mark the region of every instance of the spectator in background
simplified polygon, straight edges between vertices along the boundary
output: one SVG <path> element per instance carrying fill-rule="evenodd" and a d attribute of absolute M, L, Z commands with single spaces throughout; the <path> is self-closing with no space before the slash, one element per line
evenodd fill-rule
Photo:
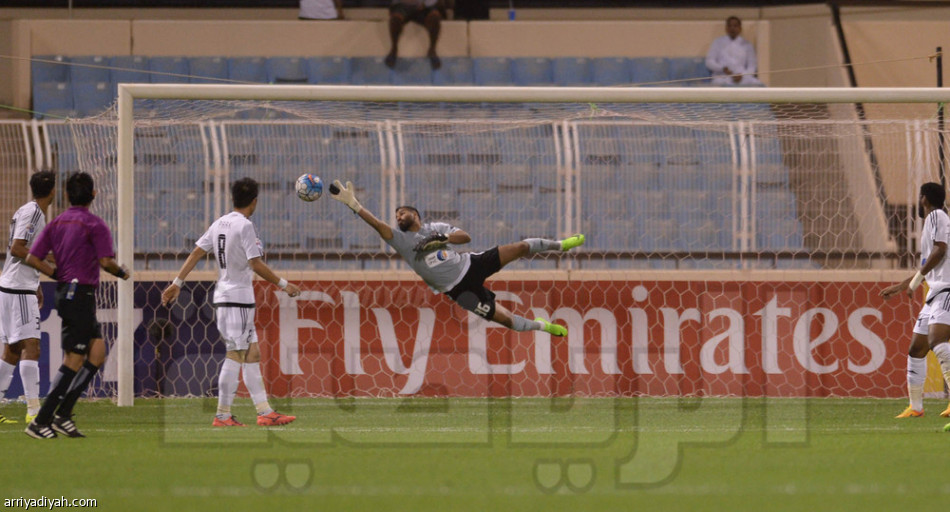
<path fill-rule="evenodd" d="M 706 67 L 712 72 L 712 85 L 721 86 L 737 85 L 744 86 L 762 86 L 762 82 L 755 76 L 757 71 L 757 59 L 753 46 L 740 35 L 742 30 L 741 20 L 737 17 L 731 15 L 726 21 L 726 35 L 715 39 L 712 43 L 706 57 Z"/>
<path fill-rule="evenodd" d="M 342 0 L 300 0 L 300 9 L 298 17 L 302 20 L 333 20 L 331 19 L 343 20 L 344 16 L 342 8 Z"/>
<path fill-rule="evenodd" d="M 398 53 L 398 41 L 402 33 L 403 28 L 409 21 L 413 21 L 425 27 L 429 35 L 429 48 L 427 54 L 433 70 L 441 68 L 441 62 L 436 52 L 436 48 L 441 26 L 441 22 L 446 13 L 444 0 L 393 0 L 390 9 L 389 27 L 391 40 L 391 49 L 385 60 L 385 64 L 392 69 L 395 65 Z"/>

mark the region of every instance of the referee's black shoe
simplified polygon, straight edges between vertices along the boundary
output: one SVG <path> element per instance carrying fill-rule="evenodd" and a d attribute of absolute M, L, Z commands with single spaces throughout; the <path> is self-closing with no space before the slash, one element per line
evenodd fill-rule
<path fill-rule="evenodd" d="M 57 435 L 49 425 L 39 425 L 34 421 L 29 424 L 25 430 L 25 433 L 30 436 L 37 439 L 53 439 L 57 437 Z"/>
<path fill-rule="evenodd" d="M 79 431 L 70 417 L 62 417 L 58 415 L 54 415 L 53 421 L 51 425 L 52 429 L 58 433 L 73 438 L 83 438 L 87 437 Z"/>

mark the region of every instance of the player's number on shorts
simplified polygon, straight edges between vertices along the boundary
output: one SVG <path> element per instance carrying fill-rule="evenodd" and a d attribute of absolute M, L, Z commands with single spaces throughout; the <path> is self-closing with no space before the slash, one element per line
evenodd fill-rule
<path fill-rule="evenodd" d="M 475 313 L 480 316 L 485 317 L 489 314 L 491 308 L 490 304 L 487 304 L 479 302 L 475 308 Z"/>
<path fill-rule="evenodd" d="M 226 258 L 225 254 L 226 240 L 226 234 L 219 234 L 217 238 L 217 256 L 220 269 L 226 269 Z"/>

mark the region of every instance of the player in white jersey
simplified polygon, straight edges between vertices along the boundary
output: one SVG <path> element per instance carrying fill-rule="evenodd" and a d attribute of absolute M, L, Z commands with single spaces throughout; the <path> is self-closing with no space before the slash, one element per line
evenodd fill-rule
<path fill-rule="evenodd" d="M 216 427 L 245 426 L 238 422 L 231 413 L 231 407 L 238 385 L 238 374 L 243 373 L 244 382 L 257 409 L 257 424 L 263 426 L 283 425 L 292 422 L 296 417 L 281 414 L 273 410 L 268 403 L 260 368 L 260 351 L 254 323 L 255 303 L 252 280 L 255 273 L 267 281 L 277 285 L 293 298 L 300 294 L 299 288 L 276 275 L 263 261 L 263 249 L 249 218 L 256 209 L 259 186 L 252 178 L 244 178 L 235 182 L 231 188 L 234 210 L 216 220 L 198 240 L 194 249 L 182 266 L 177 277 L 162 293 L 162 303 L 167 306 L 177 299 L 184 280 L 198 262 L 210 252 L 214 258 L 219 271 L 213 299 L 218 329 L 226 344 L 227 354 L 219 375 L 219 396 L 218 409 L 212 425 Z"/>
<path fill-rule="evenodd" d="M 50 171 L 41 171 L 33 174 L 30 179 L 30 184 L 33 200 L 19 208 L 11 221 L 7 253 L 0 280 L 0 344 L 4 345 L 2 360 L 0 360 L 0 398 L 4 395 L 12 381 L 14 369 L 19 365 L 21 378 L 27 403 L 26 423 L 30 423 L 40 409 L 39 393 L 40 315 L 43 300 L 38 271 L 24 263 L 34 240 L 46 225 L 45 213 L 54 198 L 55 174 Z M 0 423 L 12 423 L 16 422 L 0 415 Z"/>
<path fill-rule="evenodd" d="M 567 328 L 539 317 L 534 320 L 519 316 L 495 303 L 495 294 L 484 286 L 484 281 L 512 261 L 541 252 L 568 251 L 583 244 L 586 238 L 581 233 L 562 240 L 534 238 L 500 246 L 478 253 L 458 253 L 447 244 L 466 244 L 472 239 L 465 231 L 443 223 L 422 223 L 418 210 L 410 205 L 396 208 L 397 228 L 388 226 L 363 207 L 355 197 L 352 183 L 348 182 L 345 188 L 337 179 L 329 188 L 332 197 L 344 203 L 365 222 L 375 229 L 382 239 L 396 250 L 417 275 L 436 292 L 443 293 L 465 309 L 485 319 L 490 320 L 516 331 L 542 330 L 556 336 L 567 336 Z"/>
<path fill-rule="evenodd" d="M 925 278 L 930 289 L 914 326 L 907 364 L 907 381 L 910 404 L 897 418 L 920 417 L 924 415 L 923 404 L 923 389 L 926 376 L 926 357 L 928 350 L 933 350 L 940 364 L 946 381 L 950 384 L 950 346 L 947 342 L 950 337 L 950 258 L 946 257 L 947 246 L 950 241 L 950 216 L 943 210 L 946 194 L 944 189 L 939 183 L 926 183 L 921 186 L 918 207 L 918 215 L 925 220 L 920 239 L 921 257 L 921 267 L 915 275 L 882 291 L 881 295 L 886 299 L 905 291 L 910 297 Z M 950 415 L 950 404 L 941 414 L 944 418 Z"/>

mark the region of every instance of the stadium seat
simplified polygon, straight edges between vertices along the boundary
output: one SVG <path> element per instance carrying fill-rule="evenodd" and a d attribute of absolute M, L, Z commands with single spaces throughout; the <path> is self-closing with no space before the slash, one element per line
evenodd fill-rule
<path fill-rule="evenodd" d="M 152 83 L 188 83 L 190 70 L 188 58 L 180 57 L 150 57 L 148 64 L 148 69 L 152 72 L 150 78 Z"/>
<path fill-rule="evenodd" d="M 96 115 L 101 113 L 109 107 L 116 100 L 110 83 L 106 82 L 82 82 L 73 84 L 73 91 L 74 107 L 79 116 L 87 117 Z"/>
<path fill-rule="evenodd" d="M 760 136 L 755 138 L 755 155 L 756 163 L 761 164 L 781 165 L 783 161 L 783 152 L 781 147 L 781 143 L 777 137 L 773 136 Z"/>
<path fill-rule="evenodd" d="M 564 57 L 552 59 L 552 77 L 554 85 L 563 86 L 582 86 L 591 84 L 591 66 L 590 59 L 582 57 Z"/>
<path fill-rule="evenodd" d="M 763 218 L 757 221 L 756 238 L 758 249 L 763 250 L 787 250 L 791 251 L 800 250 L 804 248 L 801 222 L 793 219 L 782 219 L 763 222 Z"/>
<path fill-rule="evenodd" d="M 789 169 L 782 164 L 766 164 L 764 165 L 757 165 L 754 170 L 756 182 L 761 185 L 773 186 L 778 185 L 789 185 Z"/>
<path fill-rule="evenodd" d="M 632 83 L 631 73 L 625 58 L 616 57 L 614 58 L 600 58 L 592 59 L 591 64 L 591 74 L 593 84 L 601 86 L 628 85 Z"/>
<path fill-rule="evenodd" d="M 512 86 L 511 59 L 503 57 L 481 57 L 472 59 L 473 69 L 475 84 L 489 86 Z"/>
<path fill-rule="evenodd" d="M 392 83 L 391 70 L 386 66 L 382 57 L 356 57 L 351 59 L 352 72 L 351 79 L 351 83 L 355 85 L 389 85 Z"/>
<path fill-rule="evenodd" d="M 641 125 L 618 125 L 616 129 L 618 142 L 622 152 L 622 162 L 632 164 L 650 164 L 659 165 L 665 163 L 665 154 L 663 154 L 663 136 L 657 127 Z"/>
<path fill-rule="evenodd" d="M 704 175 L 702 180 L 707 190 L 722 191 L 731 191 L 733 184 L 733 180 L 735 173 L 731 165 L 716 165 L 714 164 L 701 167 L 701 171 Z"/>
<path fill-rule="evenodd" d="M 633 83 L 641 85 L 654 86 L 666 86 L 670 76 L 669 67 L 669 63 L 666 58 L 656 57 L 646 57 L 629 59 L 630 72 Z"/>
<path fill-rule="evenodd" d="M 675 245 L 689 251 L 717 251 L 726 249 L 721 244 L 720 232 L 724 227 L 710 220 L 696 220 L 691 222 L 678 224 L 678 243 Z"/>
<path fill-rule="evenodd" d="M 734 138 L 725 128 L 701 129 L 698 128 L 694 130 L 695 147 L 694 151 L 697 155 L 701 155 L 702 162 L 706 164 L 718 164 L 731 163 L 738 160 L 738 146 Z"/>
<path fill-rule="evenodd" d="M 522 86 L 550 86 L 553 82 L 552 62 L 550 58 L 536 57 L 530 57 L 528 58 L 515 58 L 511 60 L 511 72 L 514 84 Z"/>
<path fill-rule="evenodd" d="M 666 191 L 634 191 L 626 194 L 628 204 L 628 209 L 635 218 L 643 218 L 647 217 L 658 218 L 665 218 L 669 216 L 671 205 Z"/>
<path fill-rule="evenodd" d="M 592 246 L 596 247 L 600 250 L 615 251 L 634 251 L 639 249 L 638 236 L 638 227 L 636 221 L 628 219 L 608 219 L 599 224 L 594 236 Z"/>
<path fill-rule="evenodd" d="M 680 87 L 691 86 L 704 86 L 709 85 L 711 75 L 705 64 L 705 57 L 678 57 L 669 59 L 669 79 L 677 82 L 669 85 Z"/>
<path fill-rule="evenodd" d="M 433 81 L 433 72 L 428 58 L 402 58 L 397 61 L 395 68 L 392 71 L 392 83 L 395 85 L 432 85 Z"/>
<path fill-rule="evenodd" d="M 287 83 L 295 83 L 300 84 L 307 83 L 308 79 L 307 61 L 299 57 L 272 57 L 267 59 L 265 65 L 268 82 L 276 84 Z"/>
<path fill-rule="evenodd" d="M 797 219 L 797 213 L 796 200 L 794 194 L 786 190 L 764 190 L 760 189 L 756 190 L 755 203 L 755 213 L 757 221 L 760 225 L 765 222 L 769 222 L 781 220 L 793 220 Z"/>
<path fill-rule="evenodd" d="M 225 83 L 228 79 L 228 62 L 226 58 L 220 57 L 193 57 L 189 59 L 189 71 L 191 83 Z"/>
<path fill-rule="evenodd" d="M 111 70 L 111 82 L 115 85 L 122 83 L 150 83 L 150 79 L 148 71 L 148 57 L 140 56 L 123 55 L 123 56 L 113 56 L 110 61 Z"/>
<path fill-rule="evenodd" d="M 48 82 L 67 82 L 70 78 L 70 59 L 60 55 L 36 55 L 31 58 L 36 59 L 31 62 L 31 80 L 33 84 Z M 40 61 L 52 61 L 50 62 L 38 62 Z"/>
<path fill-rule="evenodd" d="M 75 113 L 73 109 L 74 101 L 71 84 L 65 82 L 42 82 L 33 84 L 33 109 L 37 117 L 52 116 L 68 116 Z"/>
<path fill-rule="evenodd" d="M 666 165 L 661 168 L 660 173 L 660 179 L 661 187 L 665 187 L 675 191 L 682 191 L 705 190 L 707 185 L 705 181 L 706 175 L 701 167 L 693 165 Z"/>
<path fill-rule="evenodd" d="M 671 218 L 642 217 L 636 219 L 636 234 L 637 246 L 640 250 L 649 251 L 657 251 L 686 250 L 686 245 L 678 236 L 677 223 Z"/>
<path fill-rule="evenodd" d="M 438 70 L 432 71 L 433 85 L 472 85 L 475 83 L 472 58 L 464 57 L 447 57 L 442 59 L 442 67 Z"/>
<path fill-rule="evenodd" d="M 307 249 L 321 251 L 333 251 L 341 249 L 343 246 L 341 228 L 337 222 L 329 220 L 314 220 L 309 223 L 305 236 L 304 245 Z"/>
<path fill-rule="evenodd" d="M 524 193 L 531 193 L 535 192 L 535 178 L 532 169 L 526 165 L 499 165 L 491 168 L 491 174 L 493 179 L 496 192 L 501 193 L 505 192 Z"/>
<path fill-rule="evenodd" d="M 344 57 L 316 57 L 307 59 L 308 78 L 310 84 L 348 84 L 350 81 L 351 69 L 351 59 Z"/>
<path fill-rule="evenodd" d="M 265 59 L 261 57 L 235 57 L 229 59 L 228 73 L 231 80 L 249 83 L 267 83 L 267 74 L 265 64 Z"/>
<path fill-rule="evenodd" d="M 111 78 L 109 57 L 100 56 L 79 56 L 70 58 L 70 80 L 73 84 L 84 83 L 109 82 Z"/>

